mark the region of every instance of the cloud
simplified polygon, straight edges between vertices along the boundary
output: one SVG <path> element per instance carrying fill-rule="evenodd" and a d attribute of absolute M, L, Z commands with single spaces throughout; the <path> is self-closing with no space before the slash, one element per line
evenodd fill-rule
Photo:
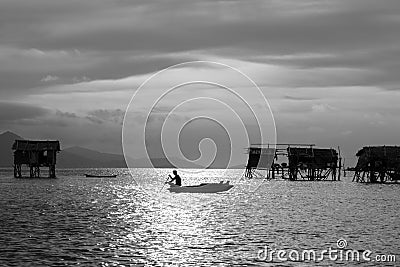
<path fill-rule="evenodd" d="M 40 107 L 25 103 L 11 102 L 0 102 L 0 124 L 7 123 L 17 123 L 23 120 L 33 119 L 41 117 L 45 115 L 49 114 L 50 110 Z"/>
<path fill-rule="evenodd" d="M 83 77 L 73 77 L 73 82 L 78 83 L 85 82 L 89 82 L 90 80 L 91 79 L 85 76 L 81 76 Z"/>
<path fill-rule="evenodd" d="M 122 125 L 123 118 L 125 114 L 125 112 L 120 109 L 111 110 L 101 109 L 97 109 L 99 110 L 95 110 L 88 112 L 88 116 L 86 116 L 87 119 L 95 123 L 101 124 L 107 122 L 115 123 L 121 125 Z"/>
<path fill-rule="evenodd" d="M 134 52 L 117 52 L 105 53 L 94 51 L 78 52 L 74 50 L 57 52 L 45 50 L 41 50 L 33 53 L 44 53 L 40 56 L 32 56 L 29 50 L 3 48 L 3 54 L 0 41 L 0 60 L 3 64 L 0 65 L 0 93 L 3 97 L 18 96 L 26 94 L 37 94 L 43 92 L 50 85 L 68 86 L 72 84 L 83 84 L 92 81 L 123 80 L 130 77 L 147 75 L 169 66 L 179 63 L 196 59 L 194 55 L 178 54 L 146 54 Z M 108 90 L 113 90 L 110 86 Z"/>
<path fill-rule="evenodd" d="M 387 0 L 379 5 L 373 0 L 330 1 L 233 1 L 200 1 L 192 2 L 170 1 L 163 3 L 152 1 L 119 2 L 111 4 L 107 1 L 64 1 L 41 0 L 33 5 L 25 1 L 6 1 L 1 2 L 0 15 L 2 22 L 0 49 L 0 86 L 5 89 L 37 88 L 42 85 L 38 82 L 50 72 L 55 76 L 62 77 L 57 82 L 63 84 L 86 80 L 81 77 L 88 77 L 92 80 L 112 80 L 148 73 L 179 62 L 209 56 L 232 58 L 288 68 L 319 69 L 312 71 L 288 71 L 303 79 L 293 79 L 289 86 L 310 86 L 314 82 L 316 86 L 339 85 L 381 85 L 386 88 L 397 89 L 398 84 L 400 36 L 398 32 L 400 21 L 393 19 L 400 11 L 399 1 Z M 23 75 L 25 79 L 17 79 Z"/>
<path fill-rule="evenodd" d="M 399 114 L 398 103 L 400 87 L 400 19 L 400 3 L 396 0 L 375 1 L 371 0 L 327 1 L 304 0 L 230 1 L 134 1 L 40 0 L 34 2 L 21 0 L 3 0 L 0 4 L 0 74 L 1 124 L 18 122 L 21 128 L 41 136 L 58 134 L 70 142 L 94 144 L 86 131 L 96 131 L 94 141 L 109 139 L 115 146 L 117 138 L 112 138 L 111 133 L 118 134 L 121 111 L 125 109 L 133 92 L 150 74 L 174 64 L 197 59 L 221 61 L 235 66 L 253 78 L 270 100 L 275 111 L 284 141 L 309 138 L 323 143 L 344 142 L 350 147 L 382 137 L 389 141 L 398 136 Z M 227 77 L 217 69 L 201 68 L 197 69 L 181 69 L 154 87 L 169 86 L 181 75 L 189 77 L 195 71 L 231 80 L 238 89 L 243 85 L 234 77 Z M 220 91 L 204 90 L 204 95 L 224 95 Z M 311 127 L 320 127 L 328 132 L 321 138 L 317 129 Z M 152 88 L 144 93 L 148 100 L 153 93 Z M 382 132 L 367 130 L 380 125 Z M 361 134 L 365 137 L 356 140 L 350 138 Z M 195 106 L 183 111 L 187 116 Z M 41 123 L 52 127 L 37 127 Z M 335 133 L 344 139 L 335 139 Z M 141 112 L 143 108 L 139 107 L 134 112 Z M 341 135 L 350 130 L 353 134 Z M 143 120 L 140 114 L 136 121 Z M 386 125 L 394 125 L 390 130 Z M 103 141 L 99 146 L 107 145 Z"/>
<path fill-rule="evenodd" d="M 325 112 L 337 110 L 335 108 L 328 104 L 319 103 L 321 104 L 316 104 L 312 105 L 311 109 L 312 109 L 313 112 Z"/>
<path fill-rule="evenodd" d="M 274 54 L 325 51 L 331 52 L 346 49 L 356 50 L 358 47 L 373 46 L 377 44 L 385 44 L 388 39 L 397 39 L 392 34 L 396 31 L 397 21 L 390 19 L 400 7 L 396 1 L 385 1 L 385 4 L 378 5 L 373 1 L 338 1 L 334 2 L 298 1 L 236 1 L 234 6 L 228 1 L 204 1 L 192 2 L 170 1 L 163 3 L 150 1 L 110 4 L 106 1 L 97 1 L 93 3 L 86 1 L 64 3 L 49 1 L 41 1 L 36 7 L 19 1 L 15 4 L 11 1 L 3 3 L 3 14 L 6 18 L 4 34 L 10 42 L 22 44 L 29 48 L 36 47 L 47 49 L 69 49 L 73 47 L 80 50 L 171 52 L 234 47 L 247 50 L 253 49 Z M 21 16 L 16 19 L 6 15 L 11 11 L 17 12 L 34 24 L 29 30 L 22 27 Z M 12 26 L 20 26 L 20 34 L 15 34 L 7 28 Z M 32 7 L 37 12 L 32 16 Z M 30 37 L 22 39 L 24 35 Z M 52 11 L 50 16 L 48 10 Z"/>
<path fill-rule="evenodd" d="M 340 133 L 345 136 L 350 135 L 354 132 L 350 130 L 346 130 Z"/>
<path fill-rule="evenodd" d="M 67 112 L 63 112 L 59 110 L 56 110 L 56 116 L 63 118 L 78 118 L 78 117 L 75 113 Z"/>
<path fill-rule="evenodd" d="M 181 1 L 168 1 L 168 3 L 136 2 L 111 5 L 105 1 L 98 1 L 93 4 L 89 1 L 73 2 L 69 4 L 51 3 L 54 1 L 42 1 L 43 11 L 36 7 L 38 13 L 33 16 L 27 13 L 31 5 L 19 5 L 20 14 L 26 14 L 27 18 L 35 22 L 35 27 L 29 31 L 22 29 L 21 36 L 15 36 L 16 41 L 21 42 L 22 33 L 30 34 L 25 42 L 30 47 L 43 47 L 47 49 L 61 48 L 66 49 L 73 47 L 82 50 L 103 50 L 114 51 L 128 50 L 161 51 L 166 52 L 224 47 L 254 48 L 259 49 L 263 46 L 274 52 L 294 52 L 316 50 L 330 51 L 342 48 L 355 48 L 361 44 L 367 46 L 383 43 L 390 37 L 390 31 L 396 31 L 396 21 L 384 18 L 393 14 L 398 7 L 397 1 L 386 1 L 384 5 L 377 5 L 372 1 L 356 1 L 349 3 L 343 1 L 332 3 L 327 2 L 305 1 L 298 3 L 294 1 L 254 1 L 250 3 L 238 0 L 234 6 L 228 1 L 211 2 L 207 1 L 182 3 Z M 7 25 L 16 20 L 9 17 Z M 55 12 L 49 17 L 47 9 Z M 5 6 L 14 7 L 11 3 Z M 6 36 L 10 38 L 11 32 Z"/>
<path fill-rule="evenodd" d="M 46 82 L 55 81 L 59 79 L 59 77 L 50 75 L 46 75 L 48 76 L 42 78 L 41 80 L 42 82 Z"/>
<path fill-rule="evenodd" d="M 289 95 L 285 95 L 284 98 L 285 99 L 297 101 L 305 101 L 316 100 L 316 98 L 310 97 L 293 96 Z"/>

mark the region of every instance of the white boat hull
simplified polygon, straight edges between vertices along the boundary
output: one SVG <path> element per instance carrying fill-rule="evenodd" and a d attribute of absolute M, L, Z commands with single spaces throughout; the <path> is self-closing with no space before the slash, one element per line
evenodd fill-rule
<path fill-rule="evenodd" d="M 213 193 L 224 192 L 229 190 L 234 186 L 229 184 L 229 182 L 225 183 L 221 182 L 222 183 L 204 183 L 199 185 L 191 186 L 178 186 L 172 183 L 169 183 L 170 187 L 170 188 L 167 189 L 171 192 L 178 193 Z"/>

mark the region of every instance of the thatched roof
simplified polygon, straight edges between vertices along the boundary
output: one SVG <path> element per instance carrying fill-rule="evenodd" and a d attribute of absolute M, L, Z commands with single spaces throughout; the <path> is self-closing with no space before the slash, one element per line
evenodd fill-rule
<path fill-rule="evenodd" d="M 325 168 L 327 164 L 337 163 L 338 158 L 338 154 L 335 149 L 315 148 L 306 148 L 292 147 L 288 147 L 288 156 L 290 161 L 294 161 L 297 163 L 311 163 L 317 167 Z"/>
<path fill-rule="evenodd" d="M 329 159 L 336 158 L 338 157 L 338 153 L 335 149 L 317 148 L 305 148 L 293 147 L 289 147 L 288 150 L 289 156 L 307 157 L 324 158 Z"/>
<path fill-rule="evenodd" d="M 22 140 L 15 140 L 14 145 L 13 143 L 12 149 L 18 151 L 60 151 L 60 145 L 59 141 L 42 141 Z"/>
<path fill-rule="evenodd" d="M 367 146 L 369 147 L 364 147 L 355 154 L 359 157 L 357 164 L 357 168 L 363 168 L 368 166 L 368 163 L 375 162 L 380 162 L 389 168 L 400 168 L 400 146 Z"/>

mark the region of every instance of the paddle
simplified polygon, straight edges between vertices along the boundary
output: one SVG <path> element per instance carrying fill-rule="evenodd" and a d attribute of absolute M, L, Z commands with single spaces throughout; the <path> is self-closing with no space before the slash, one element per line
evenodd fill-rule
<path fill-rule="evenodd" d="M 162 187 L 159 192 L 161 192 L 165 185 L 168 181 L 170 179 L 172 179 L 171 175 L 168 175 L 168 177 L 166 181 L 164 183 Z"/>

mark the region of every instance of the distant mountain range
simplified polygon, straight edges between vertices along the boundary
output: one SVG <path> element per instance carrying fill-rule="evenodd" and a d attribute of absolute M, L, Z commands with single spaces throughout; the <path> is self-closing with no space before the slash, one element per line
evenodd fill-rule
<path fill-rule="evenodd" d="M 124 159 L 123 155 L 112 154 L 108 153 L 102 153 L 97 151 L 75 146 L 76 147 L 72 147 L 64 149 L 58 154 L 57 163 L 57 168 L 99 168 L 103 167 L 116 168 L 121 168 L 126 167 L 125 159 Z M 0 134 L 0 167 L 9 167 L 13 166 L 13 156 L 12 145 L 15 140 L 21 140 L 26 139 L 14 133 L 8 131 Z"/>
<path fill-rule="evenodd" d="M 0 167 L 8 167 L 13 166 L 13 157 L 12 146 L 15 140 L 22 140 L 23 138 L 11 132 L 8 131 L 1 134 L 0 135 Z"/>
<path fill-rule="evenodd" d="M 73 147 L 65 148 L 58 154 L 57 163 L 57 168 L 124 168 L 127 166 L 123 155 L 119 154 L 104 153 L 86 148 L 75 146 Z M 8 131 L 0 134 L 0 167 L 13 167 L 13 156 L 12 145 L 15 140 L 23 140 L 24 138 L 14 133 Z M 166 158 L 156 158 L 151 160 L 154 167 L 161 168 L 174 168 L 175 166 L 170 163 Z M 140 159 L 130 159 L 130 162 L 134 162 L 134 167 L 144 168 L 153 167 L 144 157 Z M 186 162 L 178 158 L 174 158 L 171 160 L 179 166 L 184 166 L 187 168 L 203 168 L 202 166 Z"/>
<path fill-rule="evenodd" d="M 108 153 L 104 153 L 89 149 L 76 146 L 64 149 L 59 153 L 58 158 L 58 162 L 57 167 L 62 168 L 125 168 L 126 166 L 125 160 L 123 155 L 114 154 Z"/>

